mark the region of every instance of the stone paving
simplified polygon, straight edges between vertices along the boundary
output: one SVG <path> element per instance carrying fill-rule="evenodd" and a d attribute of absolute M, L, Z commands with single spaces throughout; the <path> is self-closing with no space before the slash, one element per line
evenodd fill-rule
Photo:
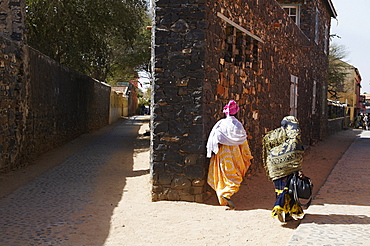
<path fill-rule="evenodd" d="M 63 162 L 0 200 L 0 245 L 13 246 L 28 245 L 26 246 L 39 245 L 73 245 L 68 242 L 70 235 L 76 234 L 75 230 L 83 223 L 92 219 L 87 216 L 78 217 L 74 216 L 92 202 L 91 194 L 93 193 L 95 179 L 99 174 L 100 168 L 104 166 L 115 153 L 121 151 L 126 145 L 132 145 L 137 136 L 137 131 L 141 125 L 140 116 L 135 116 L 137 118 L 125 120 L 122 124 L 108 132 L 102 137 L 90 143 L 69 157 Z"/>
<path fill-rule="evenodd" d="M 0 200 L 0 246 L 60 245 L 67 246 L 72 245 L 71 238 L 85 222 L 94 220 L 94 215 L 85 216 L 80 212 L 93 203 L 94 184 L 101 168 L 108 163 L 110 158 L 115 154 L 132 143 L 137 135 L 137 131 L 141 125 L 140 118 L 128 119 L 107 133 L 102 137 L 90 143 L 69 157 L 60 164 Z M 315 197 L 310 208 L 306 211 L 306 215 L 288 243 L 287 246 L 304 245 L 370 245 L 370 152 L 370 131 L 362 131 L 361 135 L 352 144 L 335 167 L 324 185 Z"/>
<path fill-rule="evenodd" d="M 342 245 L 370 245 L 370 131 L 362 131 L 361 135 L 352 143 L 346 152 L 338 162 L 330 175 L 315 197 L 312 204 L 306 212 L 305 217 L 289 241 L 288 246 L 298 245 L 303 246 L 313 245 L 318 246 L 323 245 L 333 245 L 337 246 Z"/>

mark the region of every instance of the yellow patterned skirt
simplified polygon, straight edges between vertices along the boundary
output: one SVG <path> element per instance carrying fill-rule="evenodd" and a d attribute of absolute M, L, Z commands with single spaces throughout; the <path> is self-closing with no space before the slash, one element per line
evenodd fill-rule
<path fill-rule="evenodd" d="M 294 175 L 292 174 L 291 174 L 286 177 L 276 180 L 273 181 L 275 186 L 276 200 L 276 201 L 272 210 L 272 216 L 274 217 L 278 217 L 278 214 L 284 213 L 286 217 L 287 216 L 291 216 L 294 220 L 301 219 L 304 217 L 304 213 L 302 208 L 291 196 L 288 192 L 288 188 L 287 185 L 292 177 Z"/>
<path fill-rule="evenodd" d="M 239 190 L 242 181 L 251 163 L 252 156 L 249 148 L 248 141 L 245 141 L 243 144 L 230 146 L 219 144 L 219 152 L 211 157 L 209 169 L 207 182 L 216 192 L 220 205 L 227 205 L 227 202 L 221 197 L 224 197 L 228 199 Z"/>

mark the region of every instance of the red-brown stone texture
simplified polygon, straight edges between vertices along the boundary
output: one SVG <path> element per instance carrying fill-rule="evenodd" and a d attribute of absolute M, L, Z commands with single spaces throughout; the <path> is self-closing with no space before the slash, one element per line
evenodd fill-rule
<path fill-rule="evenodd" d="M 153 113 L 152 158 L 153 200 L 176 200 L 201 201 L 206 188 L 205 181 L 209 162 L 205 157 L 205 145 L 209 132 L 216 121 L 223 117 L 222 108 L 230 99 L 236 100 L 241 109 L 237 116 L 247 130 L 254 159 L 252 171 L 261 168 L 261 138 L 269 131 L 279 126 L 283 117 L 291 113 L 291 89 L 292 77 L 298 81 L 297 92 L 297 116 L 301 124 L 303 144 L 308 145 L 315 143 L 325 136 L 327 124 L 326 107 L 326 81 L 328 61 L 327 57 L 329 40 L 330 21 L 336 14 L 327 0 L 302 1 L 281 1 L 269 0 L 247 1 L 240 0 L 236 1 L 172 0 L 160 0 L 155 2 L 155 13 L 153 29 Z M 300 22 L 299 27 L 278 3 L 299 4 L 300 14 Z M 203 185 L 203 190 L 193 188 L 193 182 Z M 177 138 L 176 142 L 167 139 Z"/>

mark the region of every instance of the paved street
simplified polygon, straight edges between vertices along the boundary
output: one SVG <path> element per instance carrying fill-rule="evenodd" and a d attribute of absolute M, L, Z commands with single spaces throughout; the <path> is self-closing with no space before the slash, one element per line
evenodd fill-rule
<path fill-rule="evenodd" d="M 337 246 L 342 245 L 349 245 L 353 246 L 358 245 L 370 245 L 370 131 L 363 131 L 360 137 L 355 140 L 337 164 L 324 185 L 316 196 L 308 210 L 304 219 L 293 235 L 288 245 L 290 246 L 297 245 L 303 246 L 314 245 L 316 246 L 333 245 Z"/>
<path fill-rule="evenodd" d="M 148 117 L 137 116 L 121 122 L 100 137 L 90 142 L 71 155 L 66 156 L 62 162 L 0 200 L 0 246 L 62 245 L 66 246 L 87 245 L 91 246 L 114 245 L 261 245 L 261 236 L 265 238 L 273 234 L 280 225 L 278 221 L 270 217 L 270 205 L 253 209 L 250 207 L 228 212 L 223 207 L 206 204 L 166 202 L 149 202 L 150 192 L 146 163 L 134 167 L 133 158 L 139 128 L 143 123 L 148 121 Z M 316 196 L 303 221 L 294 231 L 288 246 L 298 245 L 369 245 L 370 239 L 370 153 L 370 131 L 363 131 L 341 158 L 325 183 Z M 253 218 L 258 218 L 257 224 L 247 224 Z M 97 184 L 104 185 L 105 189 L 98 190 Z M 252 191 L 247 189 L 246 194 L 248 200 Z M 270 223 L 268 230 L 260 230 Z M 144 163 L 149 159 L 144 156 Z M 270 245 L 280 245 L 275 242 Z"/>
<path fill-rule="evenodd" d="M 100 169 L 108 164 L 113 157 L 121 152 L 126 152 L 132 159 L 134 144 L 139 128 L 142 123 L 139 116 L 124 121 L 123 123 L 105 134 L 100 138 L 88 144 L 60 164 L 0 200 L 0 245 L 8 246 L 33 245 L 74 245 L 69 243 L 70 238 L 82 224 L 92 219 L 94 215 L 80 215 L 87 206 L 92 205 L 96 179 L 100 173 Z M 129 156 L 125 163 L 132 162 Z M 96 241 L 96 245 L 102 244 Z"/>

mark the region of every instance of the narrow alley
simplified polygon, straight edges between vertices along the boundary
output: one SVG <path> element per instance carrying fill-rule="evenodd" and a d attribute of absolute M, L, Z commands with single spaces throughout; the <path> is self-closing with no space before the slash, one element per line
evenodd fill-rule
<path fill-rule="evenodd" d="M 271 217 L 271 209 L 274 199 L 273 186 L 267 179 L 263 170 L 244 180 L 240 191 L 233 198 L 237 210 L 229 211 L 217 204 L 217 199 L 213 196 L 203 203 L 169 201 L 151 202 L 149 164 L 149 137 L 143 135 L 149 128 L 149 116 L 135 116 L 128 119 L 121 120 L 102 131 L 82 137 L 82 144 L 78 139 L 56 152 L 56 156 L 47 155 L 38 161 L 55 162 L 53 167 L 16 189 L 10 190 L 5 194 L 1 193 L 0 206 L 0 245 L 9 246 L 30 245 L 69 245 L 73 246 L 130 245 L 302 245 L 349 245 L 365 245 L 369 240 L 370 218 L 369 184 L 365 182 L 370 174 L 370 166 L 363 164 L 369 161 L 370 131 L 350 130 L 340 132 L 322 141 L 308 152 L 304 165 L 305 174 L 313 179 L 316 197 L 301 223 L 297 220 L 283 225 L 276 219 Z M 14 183 L 9 174 L 1 177 L 0 182 Z M 36 164 L 29 168 L 35 168 Z"/>
<path fill-rule="evenodd" d="M 0 209 L 1 213 L 0 222 L 0 245 L 103 245 L 109 231 L 110 216 L 120 200 L 125 186 L 127 177 L 132 176 L 147 174 L 148 170 L 133 170 L 133 163 L 134 149 L 143 147 L 147 148 L 150 146 L 138 146 L 139 143 L 137 139 L 138 132 L 143 122 L 148 122 L 148 116 L 137 116 L 127 120 L 121 120 L 121 124 L 112 129 L 99 138 L 90 142 L 73 154 L 65 157 L 66 159 L 56 166 L 0 200 Z M 83 232 L 79 235 L 79 229 L 94 220 L 94 231 Z M 99 237 L 93 237 L 94 242 L 80 241 L 80 239 L 85 240 L 84 235 L 95 235 Z M 100 186 L 103 181 L 109 183 L 109 189 L 101 191 Z M 115 170 L 105 177 L 105 171 L 111 167 Z"/>

